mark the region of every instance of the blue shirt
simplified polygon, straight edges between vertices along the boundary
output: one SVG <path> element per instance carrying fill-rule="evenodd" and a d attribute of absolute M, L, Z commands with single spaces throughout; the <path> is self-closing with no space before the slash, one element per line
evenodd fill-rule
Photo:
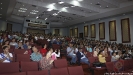
<path fill-rule="evenodd" d="M 92 52 L 92 48 L 88 48 L 87 46 L 87 51 Z"/>
<path fill-rule="evenodd" d="M 31 56 L 31 60 L 34 61 L 40 61 L 42 59 L 42 55 L 39 53 L 40 54 L 32 53 Z"/>
<path fill-rule="evenodd" d="M 24 49 L 28 49 L 28 47 L 25 43 L 23 46 Z"/>

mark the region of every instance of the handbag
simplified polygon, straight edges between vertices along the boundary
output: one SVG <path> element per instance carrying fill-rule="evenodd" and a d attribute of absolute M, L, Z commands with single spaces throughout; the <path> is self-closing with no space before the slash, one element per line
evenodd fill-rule
<path fill-rule="evenodd" d="M 98 61 L 95 60 L 95 62 L 93 62 L 93 67 L 101 67 L 102 64 Z"/>

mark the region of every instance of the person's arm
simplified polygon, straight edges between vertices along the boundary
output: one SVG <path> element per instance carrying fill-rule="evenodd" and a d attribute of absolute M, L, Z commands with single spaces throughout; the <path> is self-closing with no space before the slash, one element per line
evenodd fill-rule
<path fill-rule="evenodd" d="M 56 57 L 60 57 L 60 50 L 58 50 L 58 54 L 55 53 Z"/>
<path fill-rule="evenodd" d="M 9 57 L 9 60 L 12 61 L 13 61 L 13 56 L 10 52 L 9 54 L 8 52 L 7 57 Z"/>
<path fill-rule="evenodd" d="M 71 53 L 73 50 L 72 48 L 70 51 L 67 49 L 67 54 Z"/>
<path fill-rule="evenodd" d="M 2 59 L 0 57 L 0 62 L 2 62 L 6 60 L 6 58 Z"/>
<path fill-rule="evenodd" d="M 34 54 L 32 52 L 31 56 L 31 60 L 34 61 L 36 60 Z"/>

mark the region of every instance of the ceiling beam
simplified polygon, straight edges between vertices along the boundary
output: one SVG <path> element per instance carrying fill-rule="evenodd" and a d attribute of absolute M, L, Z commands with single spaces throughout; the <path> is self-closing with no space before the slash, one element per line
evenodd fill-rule
<path fill-rule="evenodd" d="M 86 13 L 74 10 L 70 8 L 63 8 L 59 5 L 50 5 L 50 3 L 37 1 L 33 0 L 16 0 L 19 2 L 28 4 L 33 5 L 35 5 L 41 7 L 48 8 L 60 11 L 64 12 L 78 15 L 85 16 L 87 17 L 88 15 L 88 13 Z"/>

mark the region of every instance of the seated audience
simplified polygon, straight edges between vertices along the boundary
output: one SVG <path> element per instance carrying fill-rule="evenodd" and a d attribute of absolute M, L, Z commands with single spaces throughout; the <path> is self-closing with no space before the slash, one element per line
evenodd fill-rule
<path fill-rule="evenodd" d="M 99 50 L 100 49 L 96 48 L 95 49 L 93 53 L 93 57 L 97 57 Z"/>
<path fill-rule="evenodd" d="M 29 41 L 25 41 L 25 44 L 23 46 L 24 49 L 28 49 L 29 43 Z"/>
<path fill-rule="evenodd" d="M 10 42 L 10 45 L 13 46 L 17 46 L 18 44 L 17 45 L 16 41 L 14 37 L 12 40 L 12 42 Z"/>
<path fill-rule="evenodd" d="M 40 66 L 41 70 L 50 70 L 53 66 L 54 59 L 51 58 L 52 55 L 50 54 L 52 54 L 49 50 L 46 54 L 46 56 L 41 59 L 40 62 Z"/>
<path fill-rule="evenodd" d="M 87 52 L 82 53 L 84 52 L 82 52 L 82 48 L 79 48 L 77 53 L 76 56 L 77 54 L 77 59 L 79 64 L 82 63 L 88 64 L 89 66 L 89 61 L 87 57 L 86 56 Z"/>
<path fill-rule="evenodd" d="M 5 45 L 6 46 L 10 49 L 9 41 L 7 39 L 2 46 L 2 49 Z"/>
<path fill-rule="evenodd" d="M 12 53 L 9 53 L 9 49 L 8 46 L 5 46 L 1 49 L 3 49 L 3 53 L 0 53 L 0 62 L 5 63 L 9 63 L 13 61 L 13 57 Z"/>
<path fill-rule="evenodd" d="M 103 54 L 103 50 L 100 50 L 98 54 L 98 58 L 99 62 L 103 65 L 101 66 L 105 66 L 106 60 L 106 58 L 104 57 L 106 57 L 104 53 Z"/>
<path fill-rule="evenodd" d="M 69 43 L 69 47 L 67 47 L 67 56 L 72 58 L 71 63 L 71 64 L 75 64 L 76 62 L 76 56 L 75 51 L 73 47 L 73 44 L 71 43 Z"/>
<path fill-rule="evenodd" d="M 112 62 L 116 61 L 120 58 L 116 57 L 116 53 L 114 52 L 112 53 L 111 62 Z"/>
<path fill-rule="evenodd" d="M 33 48 L 33 53 L 31 55 L 31 60 L 33 61 L 37 61 L 37 62 L 41 60 L 42 58 L 42 56 L 36 47 Z"/>
<path fill-rule="evenodd" d="M 23 45 L 21 41 L 20 42 L 19 40 L 18 45 L 15 46 L 15 49 L 24 49 Z"/>
<path fill-rule="evenodd" d="M 89 52 L 92 52 L 92 49 L 90 45 L 87 47 L 86 46 L 86 50 Z"/>
<path fill-rule="evenodd" d="M 41 48 L 40 53 L 43 55 L 41 56 L 45 56 L 47 52 L 47 45 L 45 44 L 43 45 L 42 46 L 42 50 Z"/>
<path fill-rule="evenodd" d="M 60 50 L 57 51 L 57 49 L 54 51 L 51 47 L 49 51 L 51 51 L 52 54 L 51 54 L 53 58 L 54 55 L 56 60 L 58 56 L 59 58 L 60 56 Z"/>

